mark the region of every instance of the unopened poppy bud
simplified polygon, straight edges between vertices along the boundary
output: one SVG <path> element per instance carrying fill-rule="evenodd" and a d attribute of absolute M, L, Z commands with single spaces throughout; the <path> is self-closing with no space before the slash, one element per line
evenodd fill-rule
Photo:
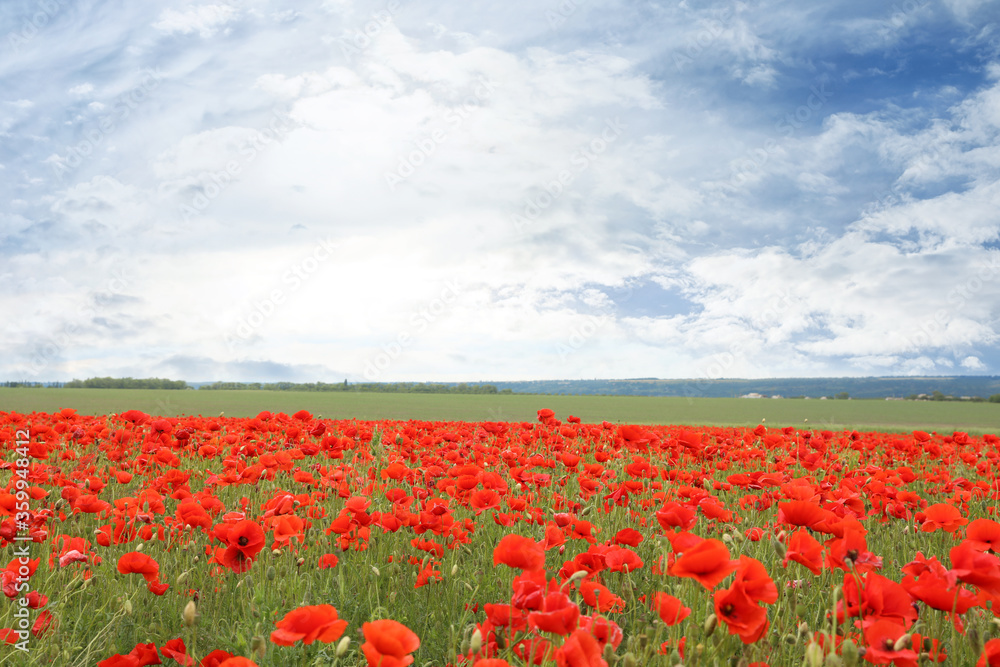
<path fill-rule="evenodd" d="M 376 577 L 380 576 L 380 570 L 372 564 L 371 569 L 375 575 Z"/>
<path fill-rule="evenodd" d="M 190 627 L 194 625 L 196 614 L 196 603 L 191 599 L 186 605 L 182 613 L 182 619 L 185 626 Z"/>
<path fill-rule="evenodd" d="M 347 651 L 349 647 L 351 640 L 350 636 L 346 635 L 341 638 L 336 647 L 336 657 L 339 658 L 343 656 Z"/>
<path fill-rule="evenodd" d="M 587 506 L 581 511 L 580 516 L 583 517 L 589 515 L 593 509 L 593 506 Z"/>
<path fill-rule="evenodd" d="M 472 635 L 469 648 L 472 653 L 477 653 L 481 650 L 483 641 L 483 637 L 480 629 L 476 628 Z"/>
<path fill-rule="evenodd" d="M 824 655 L 822 647 L 818 643 L 812 642 L 806 647 L 805 658 L 806 667 L 823 667 Z"/>
<path fill-rule="evenodd" d="M 783 640 L 786 644 L 793 645 L 798 644 L 798 639 L 796 635 L 789 633 L 782 637 L 782 642 Z"/>
<path fill-rule="evenodd" d="M 777 540 L 783 543 L 786 539 L 787 536 L 784 530 L 782 530 L 775 536 Z"/>
<path fill-rule="evenodd" d="M 131 615 L 133 610 L 133 608 L 130 600 L 126 599 L 123 606 L 124 610 L 127 615 Z"/>
<path fill-rule="evenodd" d="M 260 659 L 264 657 L 266 650 L 266 641 L 264 637 L 260 635 L 254 635 L 251 640 L 251 653 L 255 658 Z"/>
<path fill-rule="evenodd" d="M 140 543 L 136 546 L 135 551 L 140 552 L 142 552 L 144 547 L 144 543 Z"/>
<path fill-rule="evenodd" d="M 454 564 L 451 570 L 451 576 L 453 576 L 457 575 L 458 569 L 458 565 L 456 564 L 458 563 Z"/>
<path fill-rule="evenodd" d="M 776 539 L 772 539 L 771 544 L 773 549 L 780 559 L 784 559 L 787 553 L 787 549 L 783 542 Z"/>
<path fill-rule="evenodd" d="M 299 568 L 300 567 L 305 563 L 305 559 L 302 557 L 301 556 L 298 560 L 297 558 L 296 564 Z"/>
<path fill-rule="evenodd" d="M 276 574 L 276 569 L 272 566 L 268 566 L 265 572 L 265 575 L 268 581 L 274 581 Z"/>
<path fill-rule="evenodd" d="M 572 584 L 586 577 L 588 573 L 586 570 L 578 570 L 571 575 L 563 585 Z"/>
<path fill-rule="evenodd" d="M 277 557 L 281 556 L 283 552 L 279 549 L 273 549 L 271 553 L 272 553 L 273 556 Z"/>
<path fill-rule="evenodd" d="M 825 660 L 822 667 L 843 667 L 843 661 L 841 657 L 835 653 L 831 653 L 827 655 Z"/>
<path fill-rule="evenodd" d="M 843 659 L 844 667 L 855 667 L 858 665 L 859 653 L 857 645 L 850 639 L 845 639 L 841 644 L 841 656 Z"/>
<path fill-rule="evenodd" d="M 854 560 L 849 557 L 845 557 L 843 560 L 846 569 L 851 570 L 854 568 Z"/>
<path fill-rule="evenodd" d="M 810 629 L 809 624 L 805 622 L 801 622 L 797 627 L 797 640 L 800 641 L 809 633 Z"/>
<path fill-rule="evenodd" d="M 733 543 L 733 539 L 731 535 L 725 532 L 722 536 L 722 541 L 727 544 L 731 544 Z"/>
<path fill-rule="evenodd" d="M 717 616 L 713 613 L 708 616 L 705 621 L 703 625 L 703 630 L 706 637 L 710 637 L 716 628 L 718 623 Z"/>
<path fill-rule="evenodd" d="M 176 577 L 175 582 L 175 586 L 178 587 L 185 583 L 188 577 L 188 572 L 184 571 Z"/>
<path fill-rule="evenodd" d="M 634 655 L 630 651 L 624 655 L 622 663 L 624 667 L 638 667 L 639 662 Z"/>
<path fill-rule="evenodd" d="M 912 635 L 907 633 L 898 638 L 895 643 L 892 650 L 897 652 L 908 649 L 912 646 Z"/>
<path fill-rule="evenodd" d="M 602 657 L 605 661 L 609 663 L 613 663 L 615 656 L 614 652 L 614 648 L 610 642 L 604 645 L 602 653 Z"/>

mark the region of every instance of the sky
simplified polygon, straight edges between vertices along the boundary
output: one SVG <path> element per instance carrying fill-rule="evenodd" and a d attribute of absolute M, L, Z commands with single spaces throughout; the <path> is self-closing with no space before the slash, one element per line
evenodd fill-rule
<path fill-rule="evenodd" d="M 1000 374 L 1000 4 L 984 0 L 623 2 L 594 0 L 513 0 L 485 3 L 396 0 L 237 1 L 3 0 L 0 17 L 0 380 L 56 381 L 99 376 L 161 377 L 194 381 L 503 381 L 536 379 L 786 377 Z"/>

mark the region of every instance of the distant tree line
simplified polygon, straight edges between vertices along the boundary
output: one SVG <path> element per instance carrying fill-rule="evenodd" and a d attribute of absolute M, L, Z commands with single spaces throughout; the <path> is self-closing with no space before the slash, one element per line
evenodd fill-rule
<path fill-rule="evenodd" d="M 168 390 L 187 389 L 192 388 L 184 381 L 175 381 L 166 379 L 154 378 L 143 379 L 102 377 L 104 378 L 91 378 L 84 380 L 75 379 L 64 384 L 64 388 L 89 388 L 112 389 L 149 389 Z"/>
<path fill-rule="evenodd" d="M 454 384 L 409 382 L 391 383 L 361 383 L 349 384 L 346 380 L 342 383 L 295 383 L 289 382 L 261 383 L 217 382 L 200 386 L 200 390 L 259 390 L 282 391 L 333 392 L 347 392 L 420 393 L 470 394 L 483 394 L 512 393 L 509 389 L 500 392 L 495 385 L 475 383 L 460 383 Z"/>

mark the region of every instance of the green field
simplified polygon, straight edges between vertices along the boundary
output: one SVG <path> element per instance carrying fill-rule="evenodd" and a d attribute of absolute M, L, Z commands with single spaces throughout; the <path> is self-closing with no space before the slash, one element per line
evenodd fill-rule
<path fill-rule="evenodd" d="M 63 408 L 75 408 L 82 414 L 109 414 L 134 409 L 161 416 L 200 415 L 253 416 L 264 410 L 291 414 L 303 408 L 321 417 L 340 419 L 410 419 L 472 421 L 535 421 L 538 408 L 552 408 L 562 420 L 571 413 L 587 423 L 601 422 L 703 425 L 755 425 L 765 419 L 768 426 L 792 426 L 834 430 L 848 429 L 894 431 L 926 430 L 944 433 L 959 430 L 977 434 L 1000 432 L 1000 405 L 989 403 L 864 400 L 749 399 L 606 396 L 531 395 L 520 394 L 470 395 L 399 393 L 307 392 L 0 388 L 0 410 L 20 412 L 50 412 Z"/>

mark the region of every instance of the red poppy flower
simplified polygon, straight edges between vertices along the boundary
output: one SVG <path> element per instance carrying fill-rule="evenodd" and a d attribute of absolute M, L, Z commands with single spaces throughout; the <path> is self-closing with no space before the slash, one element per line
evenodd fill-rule
<path fill-rule="evenodd" d="M 607 667 L 607 663 L 601 656 L 602 648 L 599 642 L 586 630 L 580 629 L 571 634 L 557 650 L 555 656 L 558 667 Z"/>
<path fill-rule="evenodd" d="M 348 624 L 346 620 L 339 619 L 337 611 L 333 606 L 326 604 L 311 606 L 303 606 L 289 612 L 276 624 L 278 629 L 272 632 L 270 636 L 273 643 L 284 646 L 290 646 L 301 640 L 306 646 L 317 640 L 326 643 L 330 643 L 340 638 Z"/>
<path fill-rule="evenodd" d="M 165 645 L 159 648 L 164 657 L 171 658 L 185 667 L 191 667 L 196 664 L 193 658 L 187 654 L 185 644 L 181 638 L 177 638 L 172 640 L 167 641 Z"/>
<path fill-rule="evenodd" d="M 864 635 L 868 645 L 865 654 L 865 659 L 876 664 L 886 664 L 891 662 L 898 667 L 917 667 L 918 653 L 910 648 L 905 648 L 899 651 L 895 650 L 895 645 L 898 639 L 906 633 L 906 628 L 901 624 L 893 620 L 881 618 L 875 620 L 864 627 Z"/>
<path fill-rule="evenodd" d="M 624 600 L 620 597 L 614 594 L 606 586 L 590 580 L 584 580 L 580 586 L 580 592 L 585 603 L 590 607 L 596 609 L 601 613 L 610 612 L 620 612 L 625 608 Z"/>
<path fill-rule="evenodd" d="M 742 582 L 735 582 L 727 589 L 717 591 L 713 596 L 716 616 L 727 625 L 729 634 L 738 634 L 742 641 L 747 644 L 752 643 L 760 637 L 761 629 L 767 622 L 767 611 L 751 598 L 747 593 Z"/>
<path fill-rule="evenodd" d="M 666 625 L 670 626 L 675 625 L 689 616 L 691 612 L 690 608 L 684 606 L 682 602 L 677 598 L 669 594 L 662 592 L 655 592 L 653 598 L 653 607 Z"/>
<path fill-rule="evenodd" d="M 759 561 L 748 556 L 741 555 L 737 569 L 735 581 L 742 583 L 748 596 L 755 601 L 770 604 L 775 603 L 779 597 L 776 585 L 768 574 L 763 564 Z"/>
<path fill-rule="evenodd" d="M 1000 667 L 1000 639 L 992 639 L 987 641 L 975 667 Z"/>
<path fill-rule="evenodd" d="M 700 543 L 686 551 L 668 569 L 668 573 L 673 576 L 693 578 L 709 591 L 736 569 L 738 562 L 730 559 L 730 554 L 724 543 L 715 539 L 704 539 Z"/>
<path fill-rule="evenodd" d="M 549 632 L 561 635 L 567 635 L 577 629 L 580 615 L 579 607 L 571 601 L 568 595 L 560 591 L 555 591 L 545 596 L 541 610 L 533 612 L 528 615 L 528 621 L 531 626 L 543 632 Z"/>
<path fill-rule="evenodd" d="M 147 582 L 155 581 L 158 579 L 159 565 L 156 560 L 147 554 L 133 551 L 123 554 L 119 559 L 117 566 L 118 571 L 123 574 L 139 573 L 143 575 Z"/>
<path fill-rule="evenodd" d="M 995 553 L 1000 552 L 1000 523 L 986 518 L 981 518 L 973 521 L 969 524 L 966 530 L 966 538 L 975 542 L 983 550 L 989 549 Z"/>
<path fill-rule="evenodd" d="M 420 639 L 415 633 L 404 625 L 394 620 L 386 619 L 363 624 L 362 630 L 366 641 L 361 647 L 370 667 L 404 667 L 412 663 L 415 659 L 409 654 L 418 649 L 420 645 Z"/>
<path fill-rule="evenodd" d="M 932 532 L 940 528 L 945 531 L 951 533 L 968 523 L 968 519 L 963 517 L 958 509 L 952 505 L 945 503 L 938 503 L 928 506 L 923 512 L 925 519 L 921 527 L 921 532 Z"/>
<path fill-rule="evenodd" d="M 502 538 L 494 550 L 493 557 L 494 566 L 502 563 L 514 569 L 529 570 L 543 569 L 545 562 L 545 552 L 541 545 L 529 538 L 514 534 L 508 534 Z"/>
<path fill-rule="evenodd" d="M 802 529 L 795 532 L 788 541 L 785 558 L 782 565 L 787 568 L 789 559 L 803 565 L 816 575 L 821 574 L 823 567 L 823 545 L 813 537 L 807 530 Z"/>

